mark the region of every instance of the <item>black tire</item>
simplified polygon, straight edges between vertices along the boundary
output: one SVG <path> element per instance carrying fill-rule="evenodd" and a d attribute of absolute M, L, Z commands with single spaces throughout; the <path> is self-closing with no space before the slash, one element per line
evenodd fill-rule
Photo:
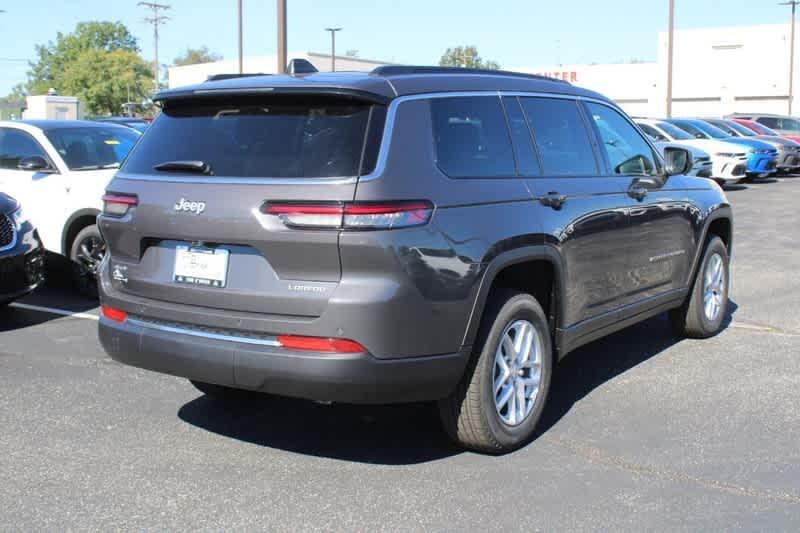
<path fill-rule="evenodd" d="M 691 290 L 684 304 L 679 308 L 670 311 L 670 320 L 674 331 L 677 336 L 701 339 L 710 337 L 717 334 L 720 330 L 727 314 L 729 282 L 730 278 L 728 253 L 724 242 L 717 236 L 712 236 L 707 242 L 702 258 L 699 264 Z M 721 290 L 718 292 L 720 309 L 716 317 L 712 320 L 706 315 L 704 296 L 705 282 L 704 282 L 709 264 L 716 255 L 721 258 L 724 277 Z"/>
<path fill-rule="evenodd" d="M 254 392 L 220 385 L 207 383 L 193 380 L 189 380 L 192 385 L 198 390 L 213 400 L 224 401 L 232 401 L 244 399 L 244 398 L 258 394 Z M 259 394 L 259 396 L 265 396 L 267 395 Z"/>
<path fill-rule="evenodd" d="M 446 432 L 460 446 L 480 452 L 503 453 L 511 451 L 527 443 L 532 437 L 547 400 L 553 367 L 552 345 L 549 325 L 544 312 L 535 298 L 529 294 L 515 291 L 501 290 L 491 295 L 479 332 L 472 360 L 456 390 L 448 397 L 439 401 L 440 416 Z M 493 383 L 496 352 L 506 328 L 519 320 L 531 322 L 539 337 L 541 352 L 539 390 L 533 401 L 533 406 L 528 415 L 518 425 L 509 425 L 502 418 L 495 406 Z"/>
<path fill-rule="evenodd" d="M 76 236 L 70 248 L 70 254 L 73 282 L 81 294 L 87 298 L 96 299 L 98 295 L 97 279 L 96 272 L 105 249 L 102 237 L 96 225 L 91 225 L 82 229 Z M 102 250 L 96 250 L 94 246 L 102 246 Z M 88 249 L 92 257 L 85 255 Z"/>

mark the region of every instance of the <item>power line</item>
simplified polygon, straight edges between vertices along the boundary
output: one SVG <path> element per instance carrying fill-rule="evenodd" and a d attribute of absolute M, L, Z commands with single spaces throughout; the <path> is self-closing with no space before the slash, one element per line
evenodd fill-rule
<path fill-rule="evenodd" d="M 166 4 L 160 4 L 152 2 L 141 1 L 137 4 L 153 10 L 153 17 L 146 17 L 144 21 L 153 25 L 154 31 L 154 64 L 153 68 L 154 72 L 154 79 L 155 89 L 158 90 L 160 85 L 159 80 L 159 66 L 158 51 L 159 33 L 158 29 L 159 25 L 166 23 L 166 21 L 170 20 L 168 16 L 158 14 L 160 10 L 167 10 L 171 8 L 171 6 Z"/>

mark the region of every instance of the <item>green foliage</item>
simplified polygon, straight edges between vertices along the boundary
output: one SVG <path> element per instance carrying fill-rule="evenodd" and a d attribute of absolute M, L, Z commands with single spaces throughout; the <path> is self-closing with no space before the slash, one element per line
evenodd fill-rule
<path fill-rule="evenodd" d="M 492 69 L 499 69 L 500 65 L 495 61 L 482 59 L 479 55 L 476 46 L 458 46 L 454 48 L 448 48 L 442 56 L 439 62 L 440 66 Z"/>
<path fill-rule="evenodd" d="M 129 92 L 132 101 L 142 101 L 152 88 L 151 65 L 141 58 L 137 41 L 123 24 L 118 22 L 91 21 L 78 23 L 74 32 L 67 34 L 58 33 L 55 41 L 36 47 L 37 60 L 31 63 L 24 92 L 31 95 L 44 94 L 52 87 L 58 90 L 60 94 L 76 96 L 80 98 L 85 111 L 90 114 L 120 114 L 122 103 L 127 101 Z"/>
<path fill-rule="evenodd" d="M 186 51 L 180 56 L 176 57 L 173 61 L 173 65 L 180 66 L 198 64 L 218 61 L 222 59 L 221 55 L 209 51 L 209 49 L 205 46 L 195 49 L 187 47 Z"/>

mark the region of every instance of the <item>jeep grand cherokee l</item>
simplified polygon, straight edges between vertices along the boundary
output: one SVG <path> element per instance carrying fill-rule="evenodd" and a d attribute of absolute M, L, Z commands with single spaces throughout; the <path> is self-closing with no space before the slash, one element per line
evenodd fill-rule
<path fill-rule="evenodd" d="M 693 166 L 687 151 L 668 147 L 664 159 L 625 114 L 604 96 L 559 81 L 511 73 L 440 68 L 389 66 L 367 73 L 320 73 L 232 78 L 159 93 L 162 110 L 108 187 L 99 225 L 109 247 L 100 272 L 101 303 L 100 340 L 112 358 L 127 364 L 188 378 L 205 394 L 223 397 L 237 388 L 322 401 L 379 403 L 436 400 L 445 429 L 462 446 L 491 453 L 512 450 L 530 439 L 544 407 L 556 361 L 578 346 L 667 310 L 678 333 L 705 338 L 719 331 L 726 314 L 732 229 L 732 210 L 717 183 L 682 174 Z"/>

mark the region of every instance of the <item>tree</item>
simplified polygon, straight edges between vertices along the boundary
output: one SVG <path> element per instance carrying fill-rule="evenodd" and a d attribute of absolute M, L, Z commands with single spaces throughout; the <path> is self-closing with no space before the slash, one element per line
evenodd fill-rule
<path fill-rule="evenodd" d="M 179 66 L 198 64 L 218 61 L 222 59 L 221 55 L 209 51 L 209 49 L 205 46 L 195 49 L 187 47 L 185 53 L 175 58 L 173 62 L 174 65 Z"/>
<path fill-rule="evenodd" d="M 117 49 L 109 52 L 93 49 L 81 53 L 67 70 L 62 79 L 63 93 L 78 96 L 88 114 L 121 114 L 122 104 L 128 101 L 128 95 L 134 101 L 142 101 L 152 87 L 151 64 L 143 60 L 135 51 Z"/>
<path fill-rule="evenodd" d="M 143 101 L 152 86 L 150 64 L 141 58 L 137 41 L 123 24 L 118 22 L 90 21 L 78 23 L 74 32 L 67 34 L 58 33 L 55 41 L 36 47 L 37 60 L 30 63 L 27 82 L 21 92 L 33 95 L 45 94 L 49 88 L 54 87 L 62 94 L 78 96 L 87 112 L 119 114 L 123 102 L 127 101 L 129 93 L 132 100 Z"/>
<path fill-rule="evenodd" d="M 476 46 L 458 46 L 454 48 L 448 48 L 442 56 L 439 62 L 439 66 L 465 67 L 470 68 L 499 69 L 500 65 L 495 61 L 482 59 L 478 53 Z"/>

